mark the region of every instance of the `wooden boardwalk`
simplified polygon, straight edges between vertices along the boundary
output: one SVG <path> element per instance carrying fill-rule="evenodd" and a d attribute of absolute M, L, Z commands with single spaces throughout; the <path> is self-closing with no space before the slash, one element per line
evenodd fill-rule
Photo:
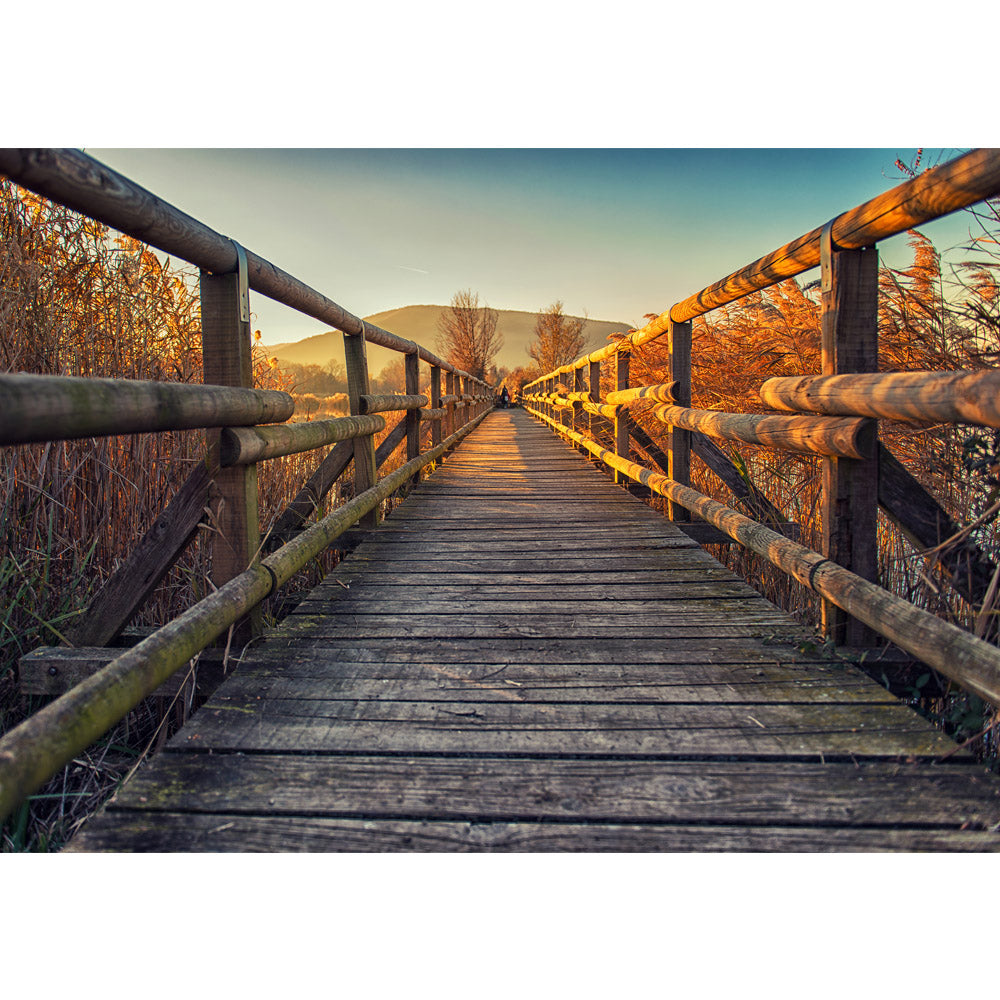
<path fill-rule="evenodd" d="M 520 411 L 496 411 L 257 649 L 169 744 L 68 847 L 74 851 L 403 851 L 1000 850 L 1000 781 L 959 753 L 937 764 L 956 745 L 856 669 L 800 650 L 806 633 L 673 526 Z"/>

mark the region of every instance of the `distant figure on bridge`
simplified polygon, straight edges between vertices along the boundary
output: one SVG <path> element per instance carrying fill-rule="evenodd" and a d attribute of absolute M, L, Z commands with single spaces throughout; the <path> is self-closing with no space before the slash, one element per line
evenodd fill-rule
<path fill-rule="evenodd" d="M 510 397 L 506 385 L 504 385 L 500 397 L 500 404 L 501 408 L 507 408 L 509 404 Z"/>

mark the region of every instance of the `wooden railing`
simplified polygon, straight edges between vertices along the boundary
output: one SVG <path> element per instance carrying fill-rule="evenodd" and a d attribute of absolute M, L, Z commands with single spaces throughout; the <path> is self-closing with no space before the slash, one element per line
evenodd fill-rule
<path fill-rule="evenodd" d="M 532 414 L 612 468 L 617 479 L 633 480 L 668 499 L 668 516 L 684 524 L 694 515 L 763 557 L 821 596 L 824 631 L 840 646 L 869 648 L 879 634 L 966 688 L 994 703 L 1000 703 L 1000 649 L 876 586 L 876 519 L 879 506 L 919 549 L 932 550 L 962 597 L 979 604 L 999 574 L 969 538 L 949 548 L 940 544 L 960 529 L 878 438 L 878 419 L 960 422 L 1000 428 L 1000 371 L 878 373 L 878 241 L 1000 193 L 1000 150 L 976 150 L 924 174 L 838 217 L 671 307 L 640 330 L 546 374 L 523 387 L 522 396 Z M 821 374 L 768 380 L 759 391 L 764 405 L 782 413 L 749 415 L 691 408 L 692 319 L 811 269 L 821 266 Z M 822 553 L 792 541 L 781 514 L 759 491 L 748 489 L 743 474 L 709 438 L 713 437 L 822 456 Z M 666 336 L 670 382 L 633 388 L 629 380 L 631 352 Z M 755 521 L 691 488 L 690 475 L 692 451 L 755 513 Z M 640 401 L 655 401 L 650 413 L 668 429 L 666 455 L 629 417 L 629 406 Z M 632 438 L 662 467 L 657 472 L 631 461 Z M 611 364 L 612 391 L 601 397 L 601 363 Z M 602 447 L 595 438 L 602 421 L 614 447 Z"/>
<path fill-rule="evenodd" d="M 493 393 L 486 384 L 418 345 L 359 319 L 320 293 L 76 150 L 0 150 L 0 173 L 22 186 L 200 268 L 204 385 L 15 374 L 0 374 L 0 445 L 201 428 L 208 429 L 206 456 L 66 637 L 85 662 L 101 664 L 97 670 L 0 739 L 0 819 L 229 629 L 240 645 L 260 632 L 259 605 L 352 526 L 374 527 L 380 504 L 457 444 L 492 408 Z M 295 404 L 290 394 L 252 388 L 249 298 L 250 288 L 343 331 L 351 416 L 307 423 L 288 423 Z M 197 532 L 211 498 L 213 502 L 212 594 L 128 650 L 103 652 L 133 617 Z M 275 457 L 314 449 L 335 444 L 262 543 L 259 527 L 256 464 Z M 406 395 L 370 394 L 366 347 L 368 341 L 404 354 Z M 313 524 L 305 523 L 354 460 L 353 498 Z M 377 469 L 405 439 L 406 464 L 379 480 Z M 382 413 L 403 412 L 404 416 L 376 450 L 373 436 L 388 427 Z M 420 393 L 419 361 L 430 364 L 429 397 Z M 422 450 L 420 429 L 430 427 L 430 445 Z"/>

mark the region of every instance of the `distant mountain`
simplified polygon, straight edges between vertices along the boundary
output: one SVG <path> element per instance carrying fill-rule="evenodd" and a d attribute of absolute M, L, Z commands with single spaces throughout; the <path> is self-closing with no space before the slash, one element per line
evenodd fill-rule
<path fill-rule="evenodd" d="M 446 307 L 436 305 L 413 305 L 366 316 L 365 320 L 406 339 L 415 341 L 437 354 L 438 319 Z M 509 310 L 499 310 L 498 328 L 505 342 L 497 357 L 497 364 L 511 369 L 531 363 L 528 347 L 533 341 L 537 313 Z M 298 364 L 326 365 L 332 357 L 343 361 L 343 335 L 338 331 L 331 331 L 295 342 L 266 346 L 268 353 L 282 361 Z M 631 330 L 630 324 L 588 319 L 584 328 L 585 350 L 593 350 L 605 344 L 609 334 Z M 400 357 L 397 353 L 370 343 L 368 349 L 370 371 L 375 374 Z"/>

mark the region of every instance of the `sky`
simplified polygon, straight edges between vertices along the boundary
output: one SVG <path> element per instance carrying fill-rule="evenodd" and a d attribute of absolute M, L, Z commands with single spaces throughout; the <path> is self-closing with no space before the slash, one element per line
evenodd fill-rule
<path fill-rule="evenodd" d="M 458 290 L 468 288 L 494 308 L 537 312 L 559 299 L 570 314 L 642 326 L 644 313 L 661 313 L 676 302 L 904 180 L 894 161 L 912 162 L 917 148 L 431 148 L 86 148 L 87 153 L 302 280 L 360 317 L 411 304 L 447 304 Z M 328 327 L 253 292 L 250 305 L 264 344 L 301 340 Z M 960 214 L 924 227 L 942 250 L 968 235 L 969 220 Z M 882 244 L 883 259 L 902 266 L 909 260 L 904 236 Z M 926 149 L 922 166 L 947 161 L 964 150 Z"/>

